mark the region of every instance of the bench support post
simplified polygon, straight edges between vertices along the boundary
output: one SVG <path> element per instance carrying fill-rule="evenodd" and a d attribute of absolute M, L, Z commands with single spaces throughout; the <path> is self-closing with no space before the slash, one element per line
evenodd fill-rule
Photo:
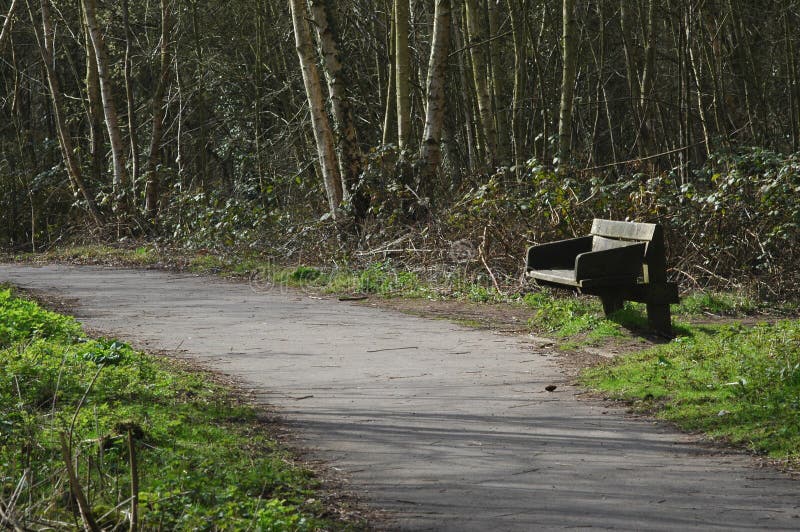
<path fill-rule="evenodd" d="M 607 317 L 617 311 L 622 309 L 624 305 L 624 300 L 621 296 L 617 294 L 613 294 L 606 292 L 600 294 L 601 301 L 602 303 L 605 316 Z"/>
<path fill-rule="evenodd" d="M 647 303 L 647 309 L 648 323 L 651 329 L 666 336 L 673 337 L 670 308 L 669 304 L 663 304 Z"/>

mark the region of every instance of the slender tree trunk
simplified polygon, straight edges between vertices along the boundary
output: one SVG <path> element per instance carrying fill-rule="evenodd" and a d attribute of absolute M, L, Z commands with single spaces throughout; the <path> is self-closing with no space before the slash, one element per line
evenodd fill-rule
<path fill-rule="evenodd" d="M 511 105 L 511 123 L 510 130 L 513 155 L 513 164 L 517 181 L 522 176 L 522 143 L 520 123 L 520 110 L 523 86 L 524 36 L 522 25 L 522 11 L 519 0 L 507 0 L 513 37 L 514 53 L 513 91 Z"/>
<path fill-rule="evenodd" d="M 420 154 L 420 175 L 422 182 L 422 189 L 431 194 L 433 189 L 432 182 L 441 161 L 441 139 L 446 100 L 445 102 L 447 63 L 449 50 L 450 34 L 451 0 L 436 0 L 435 7 L 432 41 L 427 80 L 427 95 L 426 120 Z"/>
<path fill-rule="evenodd" d="M 648 0 L 647 9 L 646 34 L 646 42 L 644 52 L 644 62 L 641 80 L 640 106 L 640 116 L 639 135 L 642 139 L 641 145 L 645 148 L 641 153 L 646 156 L 655 151 L 653 139 L 653 132 L 650 123 L 652 112 L 654 96 L 655 60 L 655 55 L 657 44 L 657 35 L 655 29 L 655 0 Z"/>
<path fill-rule="evenodd" d="M 40 5 L 42 24 L 42 30 L 38 28 L 31 4 L 31 0 L 26 0 L 29 13 L 36 39 L 45 68 L 53 111 L 55 125 L 63 158 L 71 184 L 80 192 L 86 202 L 90 214 L 98 227 L 102 225 L 102 221 L 99 210 L 92 194 L 84 184 L 80 167 L 75 157 L 73 144 L 63 112 L 63 99 L 58 78 L 53 66 L 53 33 L 48 0 L 41 0 Z"/>
<path fill-rule="evenodd" d="M 82 22 L 85 45 L 86 74 L 85 79 L 87 99 L 87 110 L 90 135 L 90 143 L 89 150 L 91 157 L 91 163 L 90 170 L 92 179 L 97 183 L 101 182 L 104 157 L 103 114 L 96 60 L 84 12 Z"/>
<path fill-rule="evenodd" d="M 466 140 L 467 158 L 467 170 L 471 172 L 478 164 L 479 157 L 477 153 L 475 133 L 474 125 L 472 99 L 469 80 L 467 73 L 468 68 L 464 53 L 458 53 L 459 88 L 461 100 L 461 106 L 464 114 L 463 129 Z M 460 50 L 464 48 L 465 44 L 465 40 L 459 22 L 459 16 L 452 20 L 455 46 Z"/>
<path fill-rule="evenodd" d="M 398 140 L 398 145 L 401 150 L 407 148 L 411 138 L 411 114 L 410 91 L 410 80 L 411 76 L 408 39 L 409 35 L 409 0 L 396 0 L 394 9 L 395 15 L 395 52 L 396 64 L 395 68 L 396 80 Z"/>
<path fill-rule="evenodd" d="M 159 46 L 160 52 L 160 73 L 158 82 L 152 102 L 153 114 L 152 129 L 145 171 L 145 209 L 147 216 L 151 223 L 156 223 L 158 218 L 158 206 L 160 183 L 157 167 L 160 156 L 160 149 L 167 104 L 165 100 L 166 89 L 169 83 L 170 64 L 171 62 L 169 41 L 172 33 L 172 19 L 169 8 L 168 0 L 160 0 L 161 14 L 161 34 Z"/>
<path fill-rule="evenodd" d="M 6 42 L 10 37 L 11 31 L 16 10 L 20 2 L 19 0 L 12 0 L 2 27 L 0 30 L 0 52 L 2 52 Z"/>
<path fill-rule="evenodd" d="M 396 18 L 393 3 L 392 10 L 391 19 L 389 23 L 388 58 L 389 59 L 384 117 L 382 140 L 382 145 L 387 145 L 390 141 L 391 129 L 397 130 L 393 121 L 397 116 L 396 109 L 397 98 L 396 91 L 396 52 L 395 54 L 396 39 L 395 35 L 396 31 L 395 22 Z"/>
<path fill-rule="evenodd" d="M 575 18 L 575 0 L 563 0 L 562 9 L 562 24 L 563 28 L 562 43 L 562 72 L 561 97 L 559 123 L 559 166 L 563 167 L 568 164 L 571 156 L 571 140 L 573 105 L 574 89 L 576 74 L 578 45 L 577 22 Z"/>
<path fill-rule="evenodd" d="M 350 84 L 350 79 L 342 63 L 338 42 L 338 32 L 332 15 L 331 0 L 310 0 L 311 12 L 316 31 L 329 93 L 334 127 L 338 140 L 339 168 L 344 187 L 344 201 L 352 201 L 357 218 L 364 218 L 366 207 L 362 195 L 354 202 L 353 194 L 357 194 L 359 177 L 362 169 L 362 155 L 359 145 L 350 101 L 347 94 Z"/>
<path fill-rule="evenodd" d="M 493 42 L 487 44 L 491 66 L 490 70 L 491 74 L 492 102 L 493 115 L 495 119 L 497 159 L 499 164 L 505 165 L 509 164 L 510 140 L 510 134 L 508 116 L 508 92 L 502 58 L 503 56 L 501 43 L 493 41 L 499 37 L 500 30 L 501 0 L 489 0 L 487 4 L 490 38 Z"/>
<path fill-rule="evenodd" d="M 129 0 L 122 0 L 123 14 L 123 21 L 125 37 L 124 70 L 123 68 L 127 107 L 127 122 L 130 146 L 131 178 L 131 188 L 134 199 L 136 196 L 136 192 L 140 166 L 139 161 L 137 124 L 135 112 L 135 96 L 131 79 L 131 44 L 132 35 L 130 27 L 129 14 Z"/>
<path fill-rule="evenodd" d="M 337 163 L 333 135 L 325 110 L 323 93 L 318 70 L 315 61 L 315 56 L 308 21 L 305 0 L 290 0 L 290 4 L 297 51 L 300 63 L 311 116 L 312 126 L 316 143 L 322 175 L 328 199 L 331 216 L 336 219 L 339 206 L 343 199 L 343 191 L 342 182 Z"/>
<path fill-rule="evenodd" d="M 486 163 L 490 169 L 495 167 L 497 160 L 497 132 L 492 111 L 490 91 L 488 80 L 488 65 L 486 51 L 488 38 L 486 29 L 484 12 L 480 7 L 479 0 L 465 0 L 468 37 L 468 44 L 472 61 L 473 79 L 477 100 L 481 127 L 485 140 L 485 151 Z"/>
<path fill-rule="evenodd" d="M 784 13 L 784 33 L 785 43 L 784 48 L 786 55 L 786 67 L 788 74 L 789 88 L 788 86 L 789 119 L 789 123 L 792 136 L 792 147 L 795 152 L 800 150 L 800 87 L 798 83 L 797 60 L 794 48 L 794 34 L 790 28 L 789 17 L 789 13 Z"/>
<path fill-rule="evenodd" d="M 113 93 L 103 37 L 97 24 L 96 13 L 96 0 L 82 0 L 90 36 L 96 60 L 106 126 L 111 146 L 114 173 L 113 182 L 115 209 L 119 212 L 127 211 L 126 198 L 128 179 L 124 152 L 125 150 L 118 119 L 117 111 Z"/>

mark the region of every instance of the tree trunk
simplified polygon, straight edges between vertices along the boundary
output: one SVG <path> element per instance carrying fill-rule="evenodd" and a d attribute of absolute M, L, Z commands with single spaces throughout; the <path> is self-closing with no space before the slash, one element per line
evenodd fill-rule
<path fill-rule="evenodd" d="M 493 41 L 499 37 L 501 8 L 502 3 L 498 0 L 489 0 L 487 4 L 490 35 L 489 38 L 492 42 L 487 44 L 491 66 L 490 70 L 491 74 L 492 102 L 493 115 L 495 120 L 497 159 L 499 164 L 508 165 L 510 158 L 510 132 L 508 122 L 508 92 L 502 59 L 503 55 L 500 42 Z"/>
<path fill-rule="evenodd" d="M 395 34 L 396 32 L 395 24 L 394 3 L 389 24 L 388 58 L 389 59 L 384 117 L 382 139 L 381 145 L 386 146 L 390 141 L 390 132 L 394 126 L 393 119 L 397 117 L 396 110 L 397 97 L 395 88 L 396 84 L 396 58 L 395 50 L 396 40 Z"/>
<path fill-rule="evenodd" d="M 486 55 L 487 39 L 484 12 L 480 8 L 478 0 L 465 0 L 468 37 L 468 44 L 472 61 L 473 78 L 477 99 L 481 127 L 485 140 L 485 151 L 486 163 L 490 169 L 496 165 L 497 149 L 497 132 L 492 111 L 490 91 L 487 75 L 487 59 Z"/>
<path fill-rule="evenodd" d="M 571 155 L 571 138 L 574 88 L 576 75 L 578 44 L 577 25 L 575 18 L 575 0 L 563 0 L 562 21 L 563 30 L 562 43 L 562 72 L 561 97 L 559 123 L 559 168 L 568 164 Z"/>
<path fill-rule="evenodd" d="M 86 73 L 85 79 L 87 100 L 87 110 L 90 139 L 89 152 L 91 156 L 91 163 L 90 170 L 92 180 L 97 183 L 101 182 L 104 163 L 104 151 L 103 114 L 96 60 L 84 12 L 81 20 L 85 44 L 85 51 Z"/>
<path fill-rule="evenodd" d="M 450 32 L 451 4 L 450 0 L 436 0 L 434 16 L 434 23 L 430 58 L 427 78 L 426 119 L 420 154 L 420 175 L 422 182 L 422 189 L 430 194 L 432 190 L 432 180 L 441 161 L 441 138 L 444 115 L 446 104 L 445 100 L 447 64 L 449 50 Z"/>
<path fill-rule="evenodd" d="M 96 0 L 82 0 L 90 36 L 96 60 L 106 126 L 111 146 L 114 174 L 113 178 L 114 206 L 117 212 L 124 213 L 127 209 L 125 196 L 127 191 L 128 179 L 124 151 L 125 150 L 119 125 L 117 112 L 111 85 L 110 74 L 105 50 L 104 39 L 97 24 L 96 15 Z"/>
<path fill-rule="evenodd" d="M 41 0 L 40 4 L 42 23 L 42 30 L 37 26 L 30 0 L 26 0 L 28 10 L 41 56 L 44 64 L 52 105 L 55 125 L 63 158 L 72 186 L 80 192 L 86 202 L 90 214 L 98 227 L 102 225 L 100 213 L 94 198 L 84 183 L 79 165 L 75 158 L 72 140 L 63 112 L 63 99 L 58 78 L 53 65 L 53 33 L 51 19 L 48 4 L 49 0 Z"/>
<path fill-rule="evenodd" d="M 166 104 L 164 98 L 169 80 L 170 63 L 169 42 L 172 32 L 172 21 L 169 11 L 168 0 L 160 0 L 161 8 L 160 68 L 160 75 L 152 103 L 153 113 L 152 130 L 144 176 L 145 180 L 145 212 L 151 223 L 156 223 L 158 218 L 158 205 L 160 182 L 157 167 L 160 156 L 160 148 L 166 111 Z"/>
<path fill-rule="evenodd" d="M 312 124 L 323 180 L 327 195 L 331 217 L 335 220 L 339 206 L 343 199 L 343 190 L 341 176 L 338 169 L 332 131 L 325 110 L 322 88 L 318 70 L 316 66 L 312 41 L 307 19 L 305 0 L 290 0 L 290 4 L 297 51 L 309 105 Z"/>
<path fill-rule="evenodd" d="M 467 171 L 470 172 L 479 165 L 478 162 L 479 158 L 474 126 L 475 122 L 473 116 L 472 93 L 469 89 L 470 85 L 467 73 L 468 68 L 467 63 L 467 59 L 463 53 L 458 53 L 459 93 L 461 100 L 461 106 L 463 110 L 463 129 L 466 140 L 467 160 Z M 460 50 L 465 49 L 465 39 L 461 30 L 461 26 L 459 16 L 452 20 L 455 46 Z"/>
<path fill-rule="evenodd" d="M 408 39 L 409 33 L 409 0 L 395 0 L 395 52 L 396 64 L 395 69 L 396 79 L 398 142 L 400 150 L 407 148 L 411 138 L 410 76 L 411 76 Z"/>
<path fill-rule="evenodd" d="M 19 4 L 19 0 L 12 0 L 10 5 L 4 22 L 1 30 L 0 31 L 0 52 L 2 52 L 6 42 L 10 37 L 12 27 L 16 9 Z"/>
<path fill-rule="evenodd" d="M 524 37 L 522 25 L 522 11 L 519 0 L 507 0 L 513 37 L 514 55 L 513 90 L 511 104 L 511 124 L 510 129 L 513 163 L 516 178 L 519 180 L 522 174 L 522 143 L 520 123 L 520 109 L 523 84 Z"/>
<path fill-rule="evenodd" d="M 129 4 L 128 0 L 122 0 L 123 12 L 123 21 L 125 37 L 124 70 L 123 68 L 125 89 L 127 105 L 127 120 L 130 148 L 131 176 L 131 188 L 134 198 L 136 197 L 137 183 L 139 175 L 139 162 L 137 126 L 135 111 L 135 97 L 131 80 L 131 39 L 132 37 L 129 20 Z"/>
<path fill-rule="evenodd" d="M 363 218 L 367 206 L 362 195 L 358 193 L 358 184 L 362 166 L 362 155 L 359 145 L 351 105 L 347 93 L 350 86 L 350 79 L 342 64 L 338 43 L 338 32 L 332 15 L 331 0 L 310 0 L 312 16 L 318 39 L 331 105 L 334 128 L 338 138 L 339 168 L 344 187 L 343 193 L 345 201 L 351 201 L 356 218 Z"/>

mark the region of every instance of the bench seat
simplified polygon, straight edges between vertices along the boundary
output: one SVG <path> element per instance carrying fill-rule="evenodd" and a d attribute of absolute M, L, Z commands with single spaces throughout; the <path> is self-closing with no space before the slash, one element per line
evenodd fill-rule
<path fill-rule="evenodd" d="M 586 236 L 531 246 L 528 250 L 526 260 L 526 275 L 541 284 L 572 288 L 586 294 L 596 295 L 601 298 L 605 313 L 609 315 L 622 308 L 624 301 L 646 302 L 649 322 L 652 328 L 663 334 L 671 336 L 670 304 L 679 302 L 677 285 L 666 281 L 665 253 L 662 228 L 656 224 L 640 223 L 595 219 L 590 234 Z"/>

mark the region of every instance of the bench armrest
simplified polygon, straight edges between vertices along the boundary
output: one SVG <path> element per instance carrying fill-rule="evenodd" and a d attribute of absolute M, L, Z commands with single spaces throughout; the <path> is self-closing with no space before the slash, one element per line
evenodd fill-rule
<path fill-rule="evenodd" d="M 527 249 L 526 271 L 541 269 L 569 269 L 573 268 L 577 255 L 591 250 L 592 244 L 592 236 L 587 236 L 531 246 Z"/>
<path fill-rule="evenodd" d="M 646 249 L 646 243 L 638 243 L 599 251 L 592 251 L 579 254 L 575 259 L 574 266 L 577 280 L 592 279 L 607 277 L 620 277 L 629 276 L 635 279 L 642 273 L 642 266 Z"/>

